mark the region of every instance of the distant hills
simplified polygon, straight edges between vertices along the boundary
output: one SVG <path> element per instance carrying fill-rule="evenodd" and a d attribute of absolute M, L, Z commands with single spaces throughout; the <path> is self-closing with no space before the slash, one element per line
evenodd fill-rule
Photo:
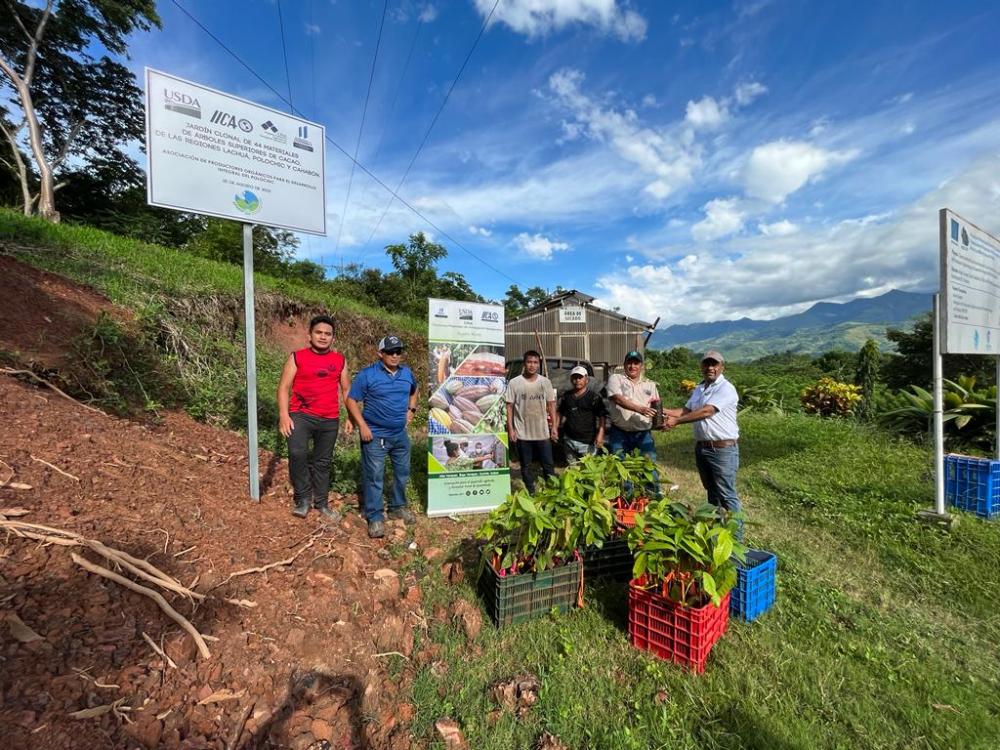
<path fill-rule="evenodd" d="M 682 346 L 698 351 L 716 347 L 732 360 L 750 360 L 767 354 L 788 351 L 817 354 L 834 349 L 858 351 L 868 338 L 874 338 L 884 350 L 891 347 L 885 336 L 886 327 L 908 327 L 914 318 L 932 309 L 932 295 L 893 290 L 877 297 L 856 299 L 845 303 L 820 302 L 801 313 L 772 320 L 755 320 L 748 318 L 701 323 L 673 325 L 654 332 L 649 342 L 650 348 L 665 349 Z"/>

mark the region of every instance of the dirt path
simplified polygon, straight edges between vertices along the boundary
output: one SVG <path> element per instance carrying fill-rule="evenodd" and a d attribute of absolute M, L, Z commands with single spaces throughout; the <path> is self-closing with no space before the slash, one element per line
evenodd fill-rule
<path fill-rule="evenodd" d="M 0 620 L 15 614 L 42 639 L 20 643 L 9 621 L 0 623 L 0 744 L 12 748 L 112 747 L 225 748 L 245 710 L 250 710 L 238 747 L 410 748 L 407 724 L 413 708 L 399 702 L 409 674 L 387 676 L 385 652 L 412 653 L 415 627 L 426 626 L 416 574 L 424 569 L 425 544 L 441 544 L 441 525 L 422 520 L 414 531 L 394 526 L 384 542 L 368 540 L 361 517 L 350 511 L 339 526 L 325 527 L 314 512 L 304 521 L 291 517 L 285 463 L 275 464 L 259 507 L 246 500 L 246 449 L 241 437 L 171 413 L 155 428 L 96 414 L 47 392 L 0 376 L 0 459 L 13 469 L 12 481 L 30 485 L 32 490 L 0 489 L 0 508 L 20 506 L 31 511 L 23 520 L 71 530 L 147 560 L 183 583 L 212 596 L 197 607 L 178 596 L 167 597 L 202 633 L 214 636 L 211 659 L 199 659 L 192 639 L 145 597 L 82 570 L 70 560 L 70 550 L 9 536 L 0 540 Z M 231 572 L 288 558 L 298 552 L 295 563 L 224 582 Z M 69 713 L 116 702 L 132 710 L 76 720 Z M 142 638 L 143 632 L 166 649 L 178 668 L 169 668 Z M 254 601 L 257 607 L 245 610 L 218 600 L 214 595 Z M 77 482 L 34 459 L 45 461 L 78 478 Z M 270 455 L 261 454 L 261 467 L 269 467 Z M 10 473 L 0 464 L 0 483 Z"/>

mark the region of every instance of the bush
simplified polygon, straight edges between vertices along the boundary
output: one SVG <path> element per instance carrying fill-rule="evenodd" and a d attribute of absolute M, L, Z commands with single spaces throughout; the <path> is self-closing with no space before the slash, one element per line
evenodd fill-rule
<path fill-rule="evenodd" d="M 860 387 L 856 385 L 839 382 L 831 378 L 825 377 L 803 390 L 800 397 L 803 407 L 807 413 L 813 413 L 822 416 L 846 416 L 851 414 L 861 398 Z"/>

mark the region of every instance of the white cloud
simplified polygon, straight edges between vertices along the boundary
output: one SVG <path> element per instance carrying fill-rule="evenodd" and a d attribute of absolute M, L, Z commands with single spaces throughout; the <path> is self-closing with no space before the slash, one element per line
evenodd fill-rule
<path fill-rule="evenodd" d="M 661 106 L 655 95 L 651 94 L 646 94 L 641 101 L 642 106 L 648 108 L 653 108 Z"/>
<path fill-rule="evenodd" d="M 687 105 L 685 121 L 693 127 L 703 129 L 715 129 L 722 125 L 728 118 L 729 114 L 724 104 L 720 104 L 713 97 L 705 95 L 700 101 L 688 101 Z"/>
<path fill-rule="evenodd" d="M 755 148 L 749 157 L 744 173 L 744 184 L 747 195 L 773 203 L 779 203 L 809 182 L 818 178 L 829 168 L 849 161 L 857 156 L 857 151 L 830 151 L 803 141 L 778 140 Z"/>
<path fill-rule="evenodd" d="M 973 166 L 895 213 L 872 214 L 786 235 L 779 231 L 735 238 L 719 246 L 705 246 L 676 260 L 685 249 L 675 247 L 669 262 L 634 266 L 602 276 L 597 280 L 598 304 L 607 307 L 619 306 L 623 313 L 650 320 L 660 315 L 665 323 L 729 319 L 743 316 L 767 318 L 794 313 L 819 300 L 841 300 L 884 293 L 890 289 L 925 290 L 938 287 L 938 208 L 948 206 L 995 233 L 1000 230 L 1000 155 L 994 150 L 991 156 L 979 159 Z"/>
<path fill-rule="evenodd" d="M 631 254 L 626 254 L 625 256 L 626 262 L 630 263 L 634 262 L 634 256 L 630 255 Z"/>
<path fill-rule="evenodd" d="M 692 237 L 698 242 L 705 242 L 721 238 L 738 232 L 742 229 L 745 217 L 745 213 L 738 199 L 730 198 L 728 199 L 715 199 L 704 205 L 705 218 L 693 226 L 691 230 Z"/>
<path fill-rule="evenodd" d="M 756 81 L 738 84 L 734 92 L 735 99 L 738 105 L 743 106 L 747 106 L 754 100 L 768 91 L 767 87 Z"/>
<path fill-rule="evenodd" d="M 433 4 L 427 3 L 421 10 L 418 16 L 418 20 L 422 23 L 431 23 L 438 17 L 438 11 Z"/>
<path fill-rule="evenodd" d="M 485 19 L 495 7 L 491 23 L 504 23 L 516 32 L 532 37 L 543 36 L 575 24 L 580 24 L 592 26 L 606 33 L 612 34 L 624 41 L 641 41 L 645 36 L 648 24 L 641 15 L 615 0 L 503 0 L 497 5 L 494 0 L 475 0 L 475 7 Z"/>
<path fill-rule="evenodd" d="M 314 36 L 319 35 L 323 32 L 319 25 L 311 23 L 307 23 L 305 26 L 305 33 L 310 36 Z"/>
<path fill-rule="evenodd" d="M 916 128 L 913 122 L 908 121 L 900 128 L 900 132 L 905 135 L 910 135 L 915 132 Z"/>
<path fill-rule="evenodd" d="M 758 224 L 758 229 L 762 235 L 778 237 L 790 235 L 799 231 L 799 226 L 785 219 L 768 224 L 762 223 Z"/>
<path fill-rule="evenodd" d="M 522 232 L 514 238 L 515 244 L 526 254 L 531 257 L 542 260 L 551 260 L 553 253 L 557 251 L 564 251 L 569 249 L 569 244 L 562 242 L 554 242 L 538 233 L 531 235 Z"/>
<path fill-rule="evenodd" d="M 653 179 L 645 188 L 646 193 L 657 200 L 661 200 L 692 181 L 694 172 L 701 164 L 701 147 L 682 133 L 653 129 L 642 124 L 634 111 L 602 106 L 580 90 L 585 75 L 574 69 L 560 69 L 549 78 L 549 88 L 559 102 L 573 112 L 577 128 L 569 130 L 563 125 L 564 133 L 584 133 L 592 139 L 609 143 L 619 156 L 639 167 L 642 172 Z"/>
<path fill-rule="evenodd" d="M 488 237 L 492 236 L 492 231 L 484 227 L 478 227 L 474 225 L 468 226 L 468 230 L 471 234 L 484 237 Z"/>

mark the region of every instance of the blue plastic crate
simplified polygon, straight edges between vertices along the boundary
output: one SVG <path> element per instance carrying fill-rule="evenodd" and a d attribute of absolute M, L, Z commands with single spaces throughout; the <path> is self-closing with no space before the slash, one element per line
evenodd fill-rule
<path fill-rule="evenodd" d="M 948 503 L 957 508 L 974 513 L 981 518 L 992 518 L 1000 514 L 1000 461 L 991 459 L 950 454 L 945 457 L 945 496 Z"/>
<path fill-rule="evenodd" d="M 730 614 L 747 622 L 751 622 L 771 608 L 776 598 L 776 575 L 777 559 L 775 553 L 752 549 L 747 552 L 746 563 L 737 562 L 738 572 L 737 585 L 732 589 L 730 601 Z"/>

